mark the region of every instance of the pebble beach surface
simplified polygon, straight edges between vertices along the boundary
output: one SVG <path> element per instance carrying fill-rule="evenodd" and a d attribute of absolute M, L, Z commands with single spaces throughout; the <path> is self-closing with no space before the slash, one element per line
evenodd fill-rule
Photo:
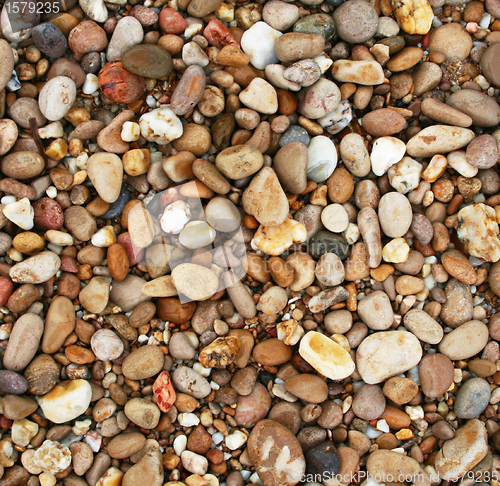
<path fill-rule="evenodd" d="M 27 12 L 17 13 L 15 0 L 0 2 L 0 486 L 296 486 L 500 485 L 500 320 L 497 315 L 500 293 L 500 104 L 500 0 L 56 0 L 42 4 L 26 0 Z"/>

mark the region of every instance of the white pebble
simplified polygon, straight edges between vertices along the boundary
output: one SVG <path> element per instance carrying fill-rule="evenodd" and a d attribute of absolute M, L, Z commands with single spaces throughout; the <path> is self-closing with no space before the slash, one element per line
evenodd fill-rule
<path fill-rule="evenodd" d="M 451 152 L 448 156 L 448 165 L 455 170 L 461 175 L 465 177 L 470 178 L 474 177 L 478 172 L 478 168 L 474 167 L 467 161 L 466 156 L 466 151 L 461 150 Z"/>
<path fill-rule="evenodd" d="M 54 186 L 49 186 L 46 191 L 46 195 L 51 198 L 53 199 L 57 196 L 58 192 L 56 187 Z"/>
<path fill-rule="evenodd" d="M 116 243 L 116 237 L 113 226 L 109 225 L 100 229 L 93 235 L 91 239 L 91 243 L 96 247 L 105 248 L 109 247 L 115 243 Z"/>
<path fill-rule="evenodd" d="M 198 362 L 196 362 L 193 366 L 193 370 L 194 370 L 206 378 L 209 376 L 210 376 L 211 370 L 210 368 L 206 368 Z"/>
<path fill-rule="evenodd" d="M 278 38 L 283 34 L 277 30 L 271 27 L 266 23 L 261 21 L 256 23 L 249 29 L 245 31 L 241 39 L 241 47 L 243 51 L 249 58 L 252 65 L 256 68 L 262 70 L 268 65 L 280 62 L 275 53 L 275 44 Z"/>
<path fill-rule="evenodd" d="M 224 440 L 224 436 L 221 432 L 217 432 L 212 435 L 212 441 L 217 445 L 220 443 Z"/>
<path fill-rule="evenodd" d="M 165 233 L 174 234 L 179 234 L 190 220 L 191 216 L 190 206 L 184 201 L 178 200 L 166 206 L 163 214 L 160 220 L 160 226 Z"/>
<path fill-rule="evenodd" d="M 483 29 L 488 29 L 489 26 L 491 21 L 491 15 L 488 13 L 484 13 L 479 23 L 480 28 Z"/>
<path fill-rule="evenodd" d="M 226 446 L 231 450 L 235 450 L 239 448 L 245 444 L 247 440 L 247 436 L 242 432 L 238 430 L 235 431 L 235 432 L 227 436 L 225 440 Z"/>
<path fill-rule="evenodd" d="M 17 202 L 16 201 L 16 197 L 12 195 L 6 195 L 8 196 L 3 196 L 1 199 L 1 204 L 5 206 L 6 205 Z"/>
<path fill-rule="evenodd" d="M 64 134 L 64 129 L 60 121 L 56 121 L 38 129 L 39 134 L 40 138 L 44 139 L 55 138 L 62 138 Z"/>
<path fill-rule="evenodd" d="M 32 207 L 28 198 L 24 198 L 18 201 L 8 204 L 3 208 L 3 214 L 11 221 L 21 228 L 25 230 L 29 230 L 33 228 L 34 224 L 33 222 L 34 218 L 34 211 Z"/>
<path fill-rule="evenodd" d="M 123 124 L 121 134 L 121 139 L 126 142 L 133 142 L 138 140 L 140 136 L 140 127 L 138 123 L 128 121 Z"/>
<path fill-rule="evenodd" d="M 418 405 L 419 406 L 406 406 L 405 409 L 406 412 L 412 420 L 423 419 L 424 417 L 424 412 L 422 406 Z"/>
<path fill-rule="evenodd" d="M 377 139 L 373 145 L 371 154 L 370 155 L 372 170 L 375 175 L 380 176 L 384 175 L 388 170 L 391 167 L 402 159 L 406 151 L 406 146 L 404 142 L 393 137 L 385 136 Z"/>
<path fill-rule="evenodd" d="M 380 419 L 382 420 L 378 420 L 377 423 L 376 428 L 380 431 L 387 433 L 391 432 L 390 431 L 389 427 L 385 419 Z"/>
<path fill-rule="evenodd" d="M 419 184 L 422 170 L 422 164 L 409 157 L 403 157 L 403 159 L 388 169 L 388 174 L 389 182 L 393 188 L 401 194 L 405 194 L 417 188 Z"/>
<path fill-rule="evenodd" d="M 178 416 L 178 421 L 181 426 L 186 427 L 190 427 L 198 425 L 200 423 L 200 419 L 199 418 L 196 414 L 192 413 L 180 413 Z"/>
<path fill-rule="evenodd" d="M 174 451 L 177 456 L 180 456 L 183 451 L 186 450 L 187 444 L 187 436 L 185 435 L 179 435 L 174 439 L 173 446 Z"/>
<path fill-rule="evenodd" d="M 194 249 L 201 248 L 208 245 L 213 242 L 216 236 L 216 232 L 209 224 L 204 221 L 194 221 L 187 223 L 179 234 L 179 242 L 185 247 L 189 249 Z"/>
<path fill-rule="evenodd" d="M 333 65 L 333 61 L 329 56 L 324 53 L 320 54 L 320 55 L 313 59 L 318 65 L 320 68 L 322 74 L 323 74 Z"/>
<path fill-rule="evenodd" d="M 338 133 L 346 127 L 351 121 L 353 117 L 351 105 L 348 100 L 341 100 L 340 104 L 339 104 L 335 110 L 323 117 L 318 119 L 317 121 L 329 134 L 334 135 Z"/>
<path fill-rule="evenodd" d="M 179 138 L 183 133 L 183 127 L 181 121 L 169 106 L 166 105 L 142 115 L 139 121 L 142 136 L 149 142 L 155 142 L 162 145 L 165 145 Z"/>
<path fill-rule="evenodd" d="M 85 94 L 90 95 L 92 94 L 99 89 L 98 77 L 95 74 L 89 73 L 86 76 L 86 78 L 82 87 L 82 92 Z"/>

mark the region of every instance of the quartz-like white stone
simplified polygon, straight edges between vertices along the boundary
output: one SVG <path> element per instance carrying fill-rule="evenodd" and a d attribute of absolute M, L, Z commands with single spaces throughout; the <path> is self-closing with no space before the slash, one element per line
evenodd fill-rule
<path fill-rule="evenodd" d="M 139 121 L 142 136 L 149 142 L 155 142 L 162 145 L 168 144 L 182 136 L 183 132 L 183 127 L 180 120 L 170 107 L 169 105 L 166 105 L 142 115 Z"/>
<path fill-rule="evenodd" d="M 108 18 L 108 12 L 103 0 L 79 0 L 80 6 L 87 16 L 92 20 L 96 22 L 101 23 L 105 22 Z"/>
<path fill-rule="evenodd" d="M 422 164 L 407 156 L 404 156 L 402 160 L 391 167 L 388 171 L 388 175 L 389 181 L 392 187 L 401 194 L 405 194 L 417 188 L 419 184 L 422 171 Z"/>
<path fill-rule="evenodd" d="M 95 74 L 89 73 L 86 76 L 86 78 L 82 87 L 82 92 L 85 94 L 90 95 L 95 92 L 99 89 L 98 77 Z"/>
<path fill-rule="evenodd" d="M 182 231 L 179 234 L 179 242 L 185 247 L 189 249 L 194 249 L 201 248 L 208 245 L 213 242 L 216 236 L 216 232 L 209 224 L 204 221 L 193 221 L 186 224 Z"/>
<path fill-rule="evenodd" d="M 404 142 L 394 137 L 386 136 L 379 138 L 374 142 L 370 156 L 373 173 L 378 176 L 384 175 L 390 167 L 391 167 L 402 159 L 406 151 L 406 146 Z"/>
<path fill-rule="evenodd" d="M 3 212 L 4 216 L 21 228 L 25 230 L 29 230 L 33 228 L 34 224 L 34 211 L 32 207 L 28 198 L 24 198 L 20 200 L 7 205 L 3 207 Z"/>
<path fill-rule="evenodd" d="M 269 64 L 278 63 L 279 61 L 275 51 L 275 44 L 278 38 L 283 34 L 269 26 L 267 23 L 261 21 L 256 23 L 249 29 L 244 32 L 241 41 L 241 47 L 244 53 L 248 55 L 251 64 L 258 69 L 263 70 Z"/>
<path fill-rule="evenodd" d="M 165 207 L 164 212 L 160 220 L 160 226 L 165 233 L 174 234 L 179 234 L 190 220 L 191 216 L 190 206 L 184 201 L 178 200 Z"/>
<path fill-rule="evenodd" d="M 334 135 L 338 133 L 346 127 L 351 121 L 353 116 L 352 111 L 351 105 L 348 100 L 341 100 L 340 104 L 336 108 L 335 110 L 323 117 L 318 119 L 317 121 L 329 134 Z"/>

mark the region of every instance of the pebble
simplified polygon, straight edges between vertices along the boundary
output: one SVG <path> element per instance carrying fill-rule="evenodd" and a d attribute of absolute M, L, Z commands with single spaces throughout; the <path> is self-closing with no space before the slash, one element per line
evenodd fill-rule
<path fill-rule="evenodd" d="M 331 176 L 337 165 L 338 157 L 336 148 L 332 141 L 324 135 L 317 135 L 319 136 L 313 137 L 308 147 L 307 172 L 308 178 L 318 183 L 323 182 Z"/>
<path fill-rule="evenodd" d="M 496 45 L 498 43 L 492 43 L 484 52 L 481 58 L 481 67 L 483 75 L 487 78 L 489 82 L 496 86 L 500 86 L 500 72 L 498 66 L 498 64 L 494 61 L 497 57 L 500 51 L 500 46 Z"/>
<path fill-rule="evenodd" d="M 293 27 L 294 32 L 317 34 L 322 35 L 328 42 L 336 33 L 336 29 L 334 20 L 330 15 L 323 13 L 317 13 L 319 14 L 308 15 L 298 20 Z"/>
<path fill-rule="evenodd" d="M 12 266 L 9 272 L 9 274 L 12 280 L 17 283 L 30 284 L 39 284 L 47 281 L 55 275 L 59 269 L 61 264 L 61 260 L 55 253 L 48 251 L 44 251 L 36 255 L 30 257 L 23 261 Z"/>
<path fill-rule="evenodd" d="M 64 54 L 68 46 L 68 45 L 65 35 L 53 24 L 49 22 L 45 22 L 34 27 L 31 34 L 34 43 L 38 49 L 48 57 L 53 58 L 59 58 Z"/>
<path fill-rule="evenodd" d="M 341 284 L 345 278 L 345 271 L 341 260 L 335 253 L 325 253 L 319 259 L 315 269 L 315 275 L 319 282 L 328 287 L 332 287 Z"/>
<path fill-rule="evenodd" d="M 264 23 L 281 32 L 289 30 L 296 23 L 299 18 L 300 14 L 299 8 L 295 5 L 286 3 L 282 1 L 273 1 L 265 3 L 262 13 Z"/>
<path fill-rule="evenodd" d="M 285 380 L 285 386 L 288 391 L 300 399 L 310 403 L 323 403 L 328 397 L 328 388 L 325 381 L 317 375 L 307 374 L 297 374 Z"/>
<path fill-rule="evenodd" d="M 340 380 L 345 378 L 353 373 L 355 365 L 349 353 L 341 346 L 334 341 L 323 335 L 314 331 L 310 331 L 300 340 L 299 351 L 302 358 L 321 374 L 333 380 Z"/>
<path fill-rule="evenodd" d="M 369 172 L 371 168 L 371 164 L 370 157 L 362 137 L 358 134 L 354 133 L 350 133 L 343 137 L 340 143 L 340 156 L 349 172 L 356 177 L 365 177 Z"/>
<path fill-rule="evenodd" d="M 454 328 L 459 326 L 472 319 L 473 313 L 473 299 L 469 285 L 454 279 L 450 279 L 446 285 L 445 292 L 446 302 L 443 303 L 441 313 L 442 320 L 449 326 Z"/>
<path fill-rule="evenodd" d="M 90 343 L 92 350 L 98 359 L 102 361 L 111 361 L 120 357 L 124 349 L 124 345 L 116 333 L 108 329 L 98 329 L 92 336 Z"/>
<path fill-rule="evenodd" d="M 382 176 L 391 167 L 402 159 L 407 148 L 403 142 L 396 138 L 388 136 L 378 138 L 373 145 L 370 156 L 373 173 L 378 176 Z"/>
<path fill-rule="evenodd" d="M 406 147 L 407 153 L 412 157 L 431 157 L 437 154 L 447 153 L 461 148 L 469 144 L 475 136 L 473 131 L 466 128 L 458 127 L 454 127 L 443 125 L 432 125 L 422 130 L 408 141 Z"/>
<path fill-rule="evenodd" d="M 87 162 L 87 174 L 99 195 L 105 202 L 112 203 L 118 199 L 121 193 L 123 168 L 122 162 L 118 156 L 114 154 L 104 153 L 99 153 L 91 156 Z"/>
<path fill-rule="evenodd" d="M 445 443 L 442 448 L 438 453 L 435 460 L 435 465 L 437 473 L 445 480 L 458 480 L 475 466 L 485 457 L 488 452 L 488 438 L 485 426 L 482 422 L 476 419 L 468 422 L 462 427 L 456 431 L 455 437 Z"/>
<path fill-rule="evenodd" d="M 378 215 L 381 228 L 384 234 L 392 238 L 396 238 L 403 237 L 409 229 L 412 222 L 412 209 L 407 197 L 397 192 L 389 192 L 380 198 L 378 206 Z"/>
<path fill-rule="evenodd" d="M 283 145 L 274 157 L 273 166 L 277 176 L 280 182 L 286 190 L 295 194 L 299 194 L 306 190 L 307 184 L 307 174 L 308 150 L 305 144 L 298 141 L 291 141 Z M 280 141 L 284 138 L 284 134 Z"/>
<path fill-rule="evenodd" d="M 424 470 L 416 460 L 409 456 L 390 450 L 379 449 L 370 454 L 366 465 L 368 474 L 377 477 L 408 478 L 418 478 L 411 481 L 422 481 L 425 485 L 430 483 L 429 474 Z"/>
<path fill-rule="evenodd" d="M 308 450 L 305 455 L 307 467 L 307 470 L 314 474 L 319 474 L 324 477 L 330 474 L 336 475 L 340 472 L 341 460 L 334 445 L 328 441 L 317 445 Z"/>
<path fill-rule="evenodd" d="M 189 263 L 184 263 L 175 267 L 172 273 L 176 289 L 187 298 L 191 300 L 205 300 L 211 297 L 217 291 L 218 285 L 218 279 L 216 274 L 209 269 L 202 266 Z"/>
<path fill-rule="evenodd" d="M 387 295 L 381 291 L 374 291 L 367 296 L 358 303 L 357 312 L 362 320 L 370 329 L 377 330 L 387 330 L 393 323 L 394 319 L 394 315 L 390 301 Z"/>
<path fill-rule="evenodd" d="M 398 133 L 405 127 L 406 121 L 404 117 L 395 111 L 390 109 L 383 109 L 375 110 L 362 117 L 362 124 L 366 131 L 375 137 L 380 137 L 392 135 Z"/>
<path fill-rule="evenodd" d="M 45 417 L 52 422 L 59 424 L 71 421 L 83 414 L 87 409 L 90 403 L 92 396 L 92 389 L 88 381 L 81 379 L 59 382 L 49 393 L 37 398 L 38 403 Z"/>
<path fill-rule="evenodd" d="M 45 118 L 51 121 L 56 121 L 60 120 L 68 113 L 75 101 L 76 97 L 76 86 L 73 80 L 65 76 L 58 76 L 47 81 L 39 93 L 38 102 L 41 112 Z"/>
<path fill-rule="evenodd" d="M 324 49 L 325 39 L 321 34 L 310 34 L 294 32 L 281 35 L 276 41 L 275 48 L 276 55 L 281 62 L 290 62 L 297 61 L 301 59 L 312 59 L 320 55 Z"/>
<path fill-rule="evenodd" d="M 432 31 L 430 35 L 428 47 L 430 51 L 434 51 L 442 53 L 446 56 L 446 61 L 453 62 L 463 61 L 469 56 L 473 43 L 470 35 L 460 24 L 454 23 L 446 24 Z"/>
<path fill-rule="evenodd" d="M 299 102 L 298 111 L 303 115 L 312 119 L 323 118 L 335 111 L 340 104 L 340 91 L 336 84 L 324 78 L 319 78 L 321 79 L 305 90 L 300 92 L 299 97 Z M 323 126 L 327 126 L 338 120 L 328 119 L 320 122 Z"/>
<path fill-rule="evenodd" d="M 423 114 L 439 123 L 447 124 L 467 128 L 474 122 L 470 116 L 457 109 L 429 96 L 423 100 L 421 104 L 421 110 Z"/>
<path fill-rule="evenodd" d="M 0 59 L 1 63 L 4 67 L 0 76 L 0 92 L 4 90 L 12 75 L 14 68 L 15 62 L 13 53 L 11 48 L 9 44 L 6 40 L 2 39 L 0 43 Z"/>
<path fill-rule="evenodd" d="M 477 275 L 469 261 L 460 251 L 451 249 L 444 252 L 441 258 L 442 264 L 447 272 L 453 277 L 460 281 L 470 285 L 474 284 L 477 278 Z"/>
<path fill-rule="evenodd" d="M 408 370 L 415 366 L 419 363 L 422 356 L 422 349 L 418 340 L 413 334 L 402 331 L 382 331 L 371 335 L 364 339 L 360 346 L 357 348 L 356 357 L 356 363 L 357 369 L 365 383 L 374 384 L 380 383 L 386 379 Z"/>
<path fill-rule="evenodd" d="M 423 62 L 415 68 L 412 74 L 415 87 L 414 93 L 418 96 L 420 96 L 429 91 L 430 91 L 438 86 L 442 78 L 442 72 L 440 66 L 432 62 Z"/>
<path fill-rule="evenodd" d="M 257 22 L 244 32 L 241 39 L 241 47 L 243 51 L 249 58 L 251 64 L 257 69 L 265 69 L 268 65 L 278 63 L 278 58 L 275 49 L 276 41 L 283 35 L 280 31 L 264 22 Z"/>
<path fill-rule="evenodd" d="M 261 383 L 256 382 L 250 394 L 243 396 L 239 394 L 236 405 L 234 418 L 239 426 L 248 428 L 252 427 L 261 420 L 267 416 L 271 407 L 272 400 L 266 388 Z"/>
<path fill-rule="evenodd" d="M 173 383 L 178 391 L 194 397 L 195 398 L 200 399 L 208 396 L 211 391 L 210 383 L 201 375 L 196 371 L 191 368 L 184 366 L 178 366 L 172 374 L 171 377 Z"/>
<path fill-rule="evenodd" d="M 244 192 L 242 197 L 243 207 L 246 213 L 254 216 L 261 225 L 265 226 L 277 226 L 284 222 L 288 214 L 288 201 L 274 170 L 265 166 L 252 180 L 248 187 Z"/>
<path fill-rule="evenodd" d="M 482 127 L 492 127 L 497 125 L 500 121 L 500 106 L 495 102 L 493 98 L 479 91 L 468 89 L 464 89 L 451 94 L 447 101 L 447 104 L 470 116 L 473 120 L 473 124 Z"/>
<path fill-rule="evenodd" d="M 300 482 L 301 476 L 305 473 L 306 463 L 301 447 L 296 437 L 284 426 L 272 420 L 262 420 L 255 425 L 248 439 L 247 445 L 250 458 L 258 474 L 267 485 L 274 486 L 285 484 L 292 486 Z"/>
<path fill-rule="evenodd" d="M 439 351 L 450 359 L 455 360 L 462 359 L 466 359 L 474 356 L 484 349 L 488 341 L 488 327 L 480 321 L 472 320 L 461 325 L 445 336 L 439 346 Z M 467 346 L 463 345 L 467 342 Z"/>
<path fill-rule="evenodd" d="M 376 420 L 382 415 L 385 409 L 386 401 L 384 394 L 378 385 L 363 384 L 354 396 L 352 404 L 352 410 L 356 416 L 364 420 Z"/>
<path fill-rule="evenodd" d="M 114 30 L 106 51 L 106 57 L 109 62 L 123 57 L 124 53 L 131 47 L 135 46 L 142 43 L 144 36 L 143 28 L 139 21 L 134 16 L 128 16 L 119 20 Z"/>
<path fill-rule="evenodd" d="M 138 348 L 127 356 L 123 362 L 122 367 L 124 376 L 129 379 L 134 380 L 139 380 L 149 378 L 159 373 L 163 367 L 164 359 L 163 354 L 159 346 L 149 345 Z"/>
<path fill-rule="evenodd" d="M 491 393 L 490 387 L 488 382 L 482 378 L 471 378 L 464 383 L 460 388 L 457 394 L 454 404 L 454 410 L 458 418 L 465 419 L 477 419 L 484 410 L 490 401 Z"/>
<path fill-rule="evenodd" d="M 468 144 L 466 151 L 466 157 L 468 162 L 479 169 L 488 169 L 494 166 L 498 162 L 499 156 L 498 146 L 496 141 L 490 134 L 485 134 L 477 137 Z"/>
<path fill-rule="evenodd" d="M 374 36 L 377 30 L 379 19 L 376 11 L 369 3 L 364 0 L 348 0 L 334 10 L 333 16 L 339 37 L 344 41 L 355 44 L 365 42 Z"/>
<path fill-rule="evenodd" d="M 253 109 L 259 113 L 268 114 L 274 114 L 278 109 L 278 99 L 276 91 L 271 84 L 261 78 L 254 78 L 246 88 L 239 94 L 239 98 L 242 103 L 249 108 Z"/>
<path fill-rule="evenodd" d="M 326 253 L 333 253 L 339 257 L 343 262 L 347 257 L 349 246 L 345 238 L 327 231 L 320 231 L 311 239 L 310 246 L 310 252 L 313 257 L 319 258 Z"/>
<path fill-rule="evenodd" d="M 442 328 L 435 319 L 428 315 L 424 310 L 412 309 L 406 313 L 404 317 L 404 324 L 407 329 L 418 337 L 422 341 L 431 344 L 439 344 L 443 338 L 444 333 Z"/>
<path fill-rule="evenodd" d="M 393 377 L 386 381 L 383 388 L 383 394 L 392 401 L 398 405 L 402 405 L 408 403 L 416 396 L 419 391 L 419 387 L 417 383 L 409 378 L 397 377 Z"/>
<path fill-rule="evenodd" d="M 129 48 L 123 53 L 122 60 L 124 68 L 134 74 L 148 78 L 159 79 L 167 78 L 171 73 L 173 69 L 173 62 L 170 53 L 165 49 L 159 45 L 149 44 L 140 44 Z M 163 12 L 169 9 L 162 9 Z"/>

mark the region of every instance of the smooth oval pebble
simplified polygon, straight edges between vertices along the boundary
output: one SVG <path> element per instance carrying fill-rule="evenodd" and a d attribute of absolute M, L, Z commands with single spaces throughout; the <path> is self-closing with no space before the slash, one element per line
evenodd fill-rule
<path fill-rule="evenodd" d="M 75 101 L 76 97 L 76 86 L 73 80 L 65 76 L 58 76 L 47 81 L 41 90 L 38 97 L 38 102 L 41 112 L 46 119 L 52 121 L 56 121 L 60 120 L 68 113 Z"/>
<path fill-rule="evenodd" d="M 264 158 L 262 154 L 258 149 L 248 145 L 237 145 L 223 150 L 216 156 L 215 164 L 218 170 L 225 176 L 233 180 L 241 179 L 254 174 L 260 170 L 264 162 Z"/>
<path fill-rule="evenodd" d="M 146 345 L 137 349 L 128 355 L 125 359 L 122 366 L 123 373 L 126 378 L 133 380 L 140 380 L 152 377 L 160 372 L 163 367 L 164 359 L 163 353 L 158 346 L 150 345 Z"/>
<path fill-rule="evenodd" d="M 59 28 L 50 22 L 45 22 L 34 27 L 31 34 L 33 40 L 37 48 L 48 57 L 53 58 L 57 58 L 62 56 L 66 50 L 67 46 L 68 46 L 66 38 Z"/>
<path fill-rule="evenodd" d="M 109 62 L 99 71 L 98 78 L 99 85 L 104 95 L 114 102 L 127 104 L 137 100 L 142 94 L 145 88 L 146 83 L 145 78 L 131 73 L 124 69 L 122 62 L 119 60 Z"/>
<path fill-rule="evenodd" d="M 439 351 L 452 360 L 460 360 L 469 358 L 477 354 L 484 349 L 488 341 L 489 334 L 487 325 L 477 320 L 473 320 L 463 324 L 459 327 L 448 334 L 445 335 L 439 346 Z"/>
<path fill-rule="evenodd" d="M 214 295 L 218 287 L 218 278 L 216 274 L 209 269 L 200 265 L 189 263 L 182 263 L 174 268 L 172 275 L 176 289 L 187 298 L 191 300 L 205 300 Z"/>
<path fill-rule="evenodd" d="M 472 141 L 475 135 L 473 131 L 466 128 L 441 125 L 433 125 L 423 129 L 408 141 L 406 145 L 407 154 L 413 157 L 431 157 L 437 154 L 447 153 L 462 148 Z"/>
<path fill-rule="evenodd" d="M 170 53 L 160 45 L 148 44 L 140 44 L 132 47 L 126 50 L 122 57 L 122 62 L 125 69 L 134 74 L 148 78 L 159 79 L 167 78 L 173 70 L 173 62 Z"/>
<path fill-rule="evenodd" d="M 443 338 L 444 332 L 439 323 L 423 310 L 412 309 L 406 313 L 404 317 L 404 323 L 405 327 L 422 341 L 431 344 L 439 344 Z"/>
<path fill-rule="evenodd" d="M 9 269 L 9 274 L 12 280 L 17 283 L 30 284 L 41 284 L 51 279 L 57 272 L 61 265 L 61 260 L 58 255 L 50 251 L 44 251 L 36 255 L 30 257 L 23 261 L 16 264 Z"/>
<path fill-rule="evenodd" d="M 387 108 L 382 108 L 384 109 L 375 110 L 363 116 L 362 120 L 362 124 L 368 133 L 375 137 L 387 136 L 395 134 L 401 131 L 405 127 L 406 123 L 405 118 L 394 110 Z"/>
<path fill-rule="evenodd" d="M 463 383 L 458 391 L 456 397 L 454 404 L 454 410 L 458 418 L 463 419 L 477 419 L 489 403 L 491 395 L 489 383 L 484 378 L 472 378 Z"/>
<path fill-rule="evenodd" d="M 285 388 L 291 393 L 300 399 L 310 403 L 321 403 L 328 398 L 328 388 L 325 381 L 317 375 L 305 374 L 297 374 L 285 380 Z"/>
<path fill-rule="evenodd" d="M 38 153 L 26 151 L 21 151 L 19 152 L 11 153 L 3 158 L 0 167 L 5 176 L 21 180 L 30 179 L 38 175 L 44 170 L 45 166 L 44 160 Z"/>
<path fill-rule="evenodd" d="M 195 370 L 186 366 L 178 366 L 171 375 L 172 381 L 178 391 L 182 393 L 185 393 L 198 399 L 202 399 L 211 393 L 211 388 L 209 382 Z"/>
<path fill-rule="evenodd" d="M 386 379 L 401 373 L 410 369 L 418 364 L 422 356 L 422 349 L 418 340 L 413 334 L 403 331 L 381 331 L 373 334 L 364 339 L 357 349 L 356 356 L 356 363 L 357 369 L 365 383 L 374 384 L 380 383 Z"/>

